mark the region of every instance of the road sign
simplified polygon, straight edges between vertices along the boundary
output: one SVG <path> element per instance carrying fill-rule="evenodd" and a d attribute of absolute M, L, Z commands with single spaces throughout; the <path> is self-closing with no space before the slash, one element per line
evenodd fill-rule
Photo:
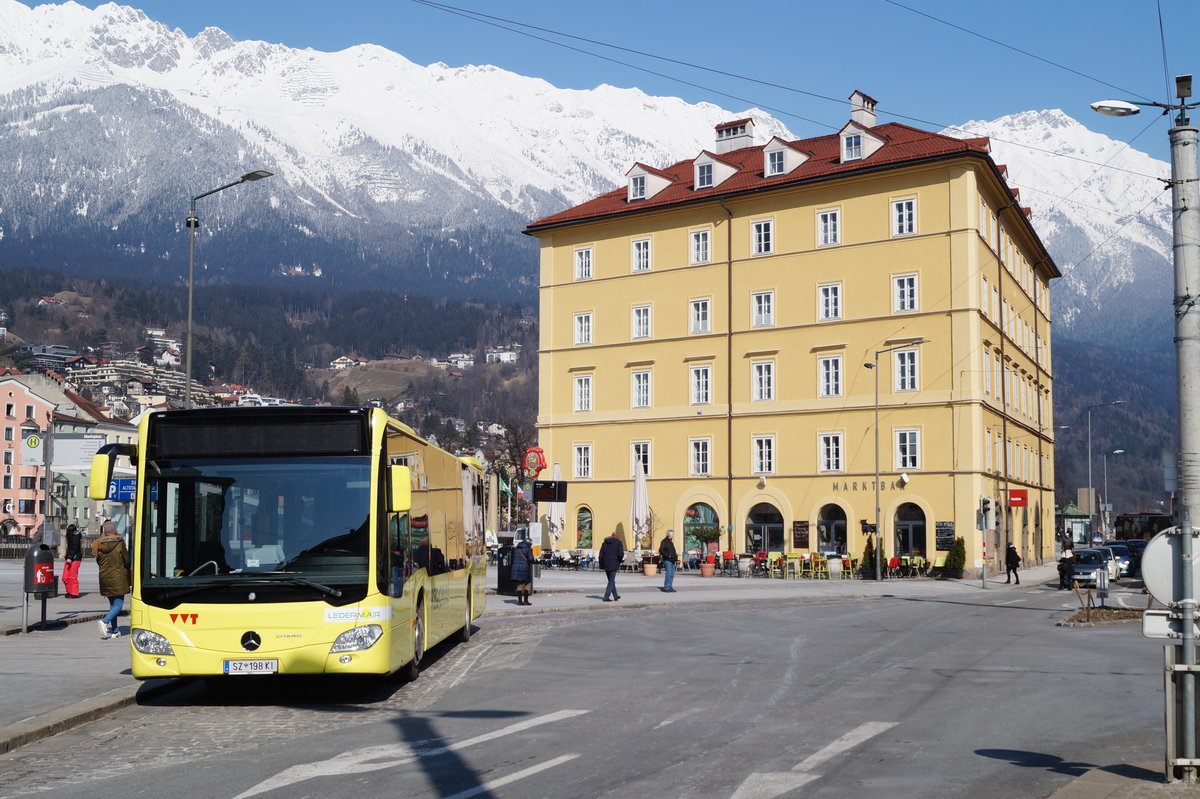
<path fill-rule="evenodd" d="M 1145 548 L 1141 563 L 1142 576 L 1147 589 L 1156 600 L 1164 605 L 1173 605 L 1182 600 L 1183 562 L 1181 552 L 1183 542 L 1173 526 L 1161 532 L 1152 538 Z M 1200 559 L 1192 559 L 1192 583 L 1195 591 L 1200 592 Z"/>
<path fill-rule="evenodd" d="M 1153 609 L 1144 611 L 1142 629 L 1144 637 L 1173 639 L 1176 644 L 1181 643 L 1182 635 L 1182 617 L 1173 611 Z M 1195 637 L 1200 639 L 1200 625 L 1194 620 Z"/>
<path fill-rule="evenodd" d="M 109 489 L 107 499 L 111 501 L 130 501 L 134 500 L 136 491 L 136 478 L 117 478 L 109 481 Z"/>

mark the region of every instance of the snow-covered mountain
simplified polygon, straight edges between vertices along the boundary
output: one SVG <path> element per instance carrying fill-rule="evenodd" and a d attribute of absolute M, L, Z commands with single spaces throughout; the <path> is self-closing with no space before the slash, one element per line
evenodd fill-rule
<path fill-rule="evenodd" d="M 92 11 L 73 3 L 29 7 L 14 0 L 0 0 L 0 248 L 29 253 L 29 240 L 53 231 L 58 258 L 87 250 L 107 252 L 111 263 L 146 254 L 158 259 L 162 274 L 174 273 L 181 250 L 181 201 L 255 168 L 268 169 L 278 177 L 200 202 L 204 231 L 223 230 L 204 245 L 211 280 L 225 270 L 248 276 L 269 272 L 356 281 L 362 277 L 466 285 L 485 294 L 529 288 L 536 259 L 532 242 L 518 234 L 524 223 L 612 188 L 634 159 L 663 163 L 710 146 L 715 123 L 752 115 L 766 134 L 790 135 L 782 124 L 757 111 L 732 111 L 608 86 L 577 92 L 487 66 L 418 65 L 379 46 L 363 45 L 332 53 L 233 39 L 212 27 L 191 38 L 128 7 L 109 4 Z M 255 263 L 236 262 L 249 251 Z"/>

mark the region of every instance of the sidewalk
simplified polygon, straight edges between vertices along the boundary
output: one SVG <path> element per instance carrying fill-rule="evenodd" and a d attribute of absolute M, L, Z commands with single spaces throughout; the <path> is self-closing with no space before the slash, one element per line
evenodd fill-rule
<path fill-rule="evenodd" d="M 94 622 L 107 612 L 108 601 L 98 593 L 95 563 L 86 559 L 80 573 L 82 599 L 68 600 L 61 596 L 47 601 L 47 621 L 66 625 L 19 635 L 23 589 L 23 562 L 0 560 L 0 659 L 6 698 L 0 705 L 0 754 L 106 715 L 178 685 L 178 680 L 135 681 L 130 674 L 129 639 L 101 640 Z M 659 591 L 663 579 L 624 571 L 616 577 L 620 602 L 602 603 L 605 575 L 598 571 L 544 570 L 535 581 L 531 607 L 517 606 L 515 597 L 495 595 L 496 573 L 489 567 L 487 608 L 477 624 L 486 625 L 488 618 L 563 612 L 604 612 L 614 609 L 691 604 L 734 606 L 744 603 L 795 600 L 823 601 L 891 597 L 959 596 L 981 590 L 981 580 L 888 579 L 880 582 L 856 580 L 793 580 L 719 577 L 701 578 L 696 572 L 678 572 L 673 593 Z M 1053 795 L 1052 799 L 1121 799 L 1145 796 L 1175 796 L 1187 789 L 1161 782 L 1161 765 L 1095 767 Z M 1022 589 L 1058 581 L 1054 563 L 1021 570 Z M 1006 585 L 1002 579 L 988 579 L 987 588 L 999 592 L 1017 587 Z M 29 621 L 41 619 L 41 601 L 30 602 Z M 122 631 L 128 630 L 128 616 L 121 616 Z M 61 562 L 55 563 L 56 574 L 61 574 Z"/>

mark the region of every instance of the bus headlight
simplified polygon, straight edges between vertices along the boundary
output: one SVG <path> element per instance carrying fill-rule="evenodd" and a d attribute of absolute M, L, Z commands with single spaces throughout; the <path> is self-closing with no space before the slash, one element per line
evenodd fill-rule
<path fill-rule="evenodd" d="M 134 628 L 131 632 L 131 638 L 134 648 L 138 651 L 145 654 L 166 655 L 174 655 L 173 650 L 167 639 L 161 635 L 144 629 Z"/>
<path fill-rule="evenodd" d="M 342 652 L 364 650 L 369 648 L 382 636 L 382 629 L 380 625 L 371 624 L 353 628 L 342 633 L 336 638 L 331 648 L 330 652 Z"/>

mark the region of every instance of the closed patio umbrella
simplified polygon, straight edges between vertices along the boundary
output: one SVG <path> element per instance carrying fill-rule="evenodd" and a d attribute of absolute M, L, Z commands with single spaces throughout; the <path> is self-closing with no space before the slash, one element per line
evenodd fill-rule
<path fill-rule="evenodd" d="M 635 548 L 641 549 L 644 537 L 649 534 L 650 511 L 646 478 L 642 461 L 638 459 L 635 466 L 634 486 L 630 512 L 635 541 Z"/>

